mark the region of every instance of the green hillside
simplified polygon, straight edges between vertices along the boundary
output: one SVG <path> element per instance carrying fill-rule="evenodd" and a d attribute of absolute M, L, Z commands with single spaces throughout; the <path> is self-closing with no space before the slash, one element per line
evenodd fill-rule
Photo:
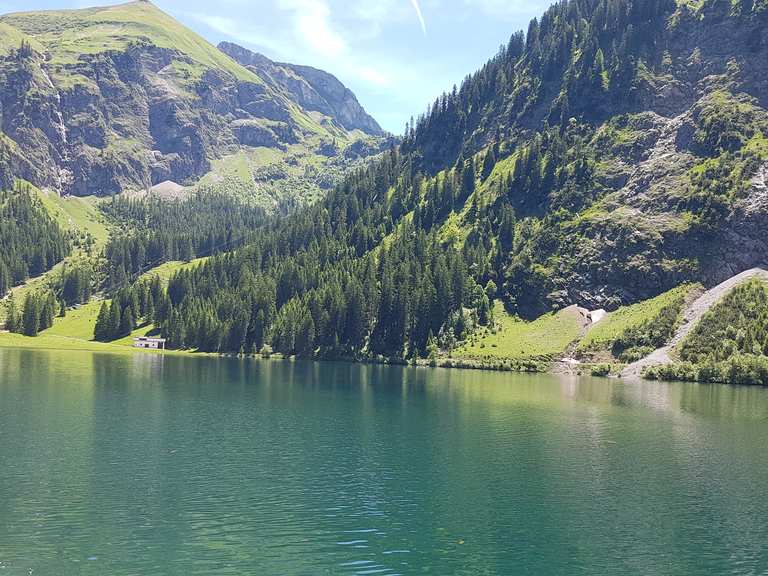
<path fill-rule="evenodd" d="M 174 347 L 250 353 L 268 346 L 282 353 L 324 357 L 409 358 L 453 354 L 464 357 L 551 358 L 568 351 L 582 336 L 572 305 L 613 312 L 587 335 L 577 351 L 586 357 L 627 362 L 667 342 L 694 283 L 712 284 L 722 280 L 716 254 L 735 269 L 753 266 L 763 247 L 762 232 L 768 216 L 761 201 L 761 168 L 768 159 L 761 141 L 768 128 L 761 60 L 752 57 L 751 39 L 765 24 L 766 12 L 744 3 L 731 10 L 714 1 L 695 6 L 616 0 L 609 10 L 586 1 L 574 0 L 553 6 L 523 34 L 514 34 L 507 46 L 454 92 L 444 94 L 407 130 L 402 145 L 346 179 L 321 202 L 270 222 L 234 253 L 171 277 L 167 292 L 173 310 L 142 319 L 158 327 Z M 246 155 L 221 163 L 231 176 L 243 178 L 253 171 Z M 709 49 L 710 37 L 732 37 L 726 55 Z M 146 291 L 140 286 L 120 292 L 119 301 L 126 307 Z M 498 301 L 495 320 L 489 312 L 492 301 Z M 122 251 L 141 252 L 138 242 Z M 705 63 L 691 65 L 691 52 Z"/>
<path fill-rule="evenodd" d="M 191 73 L 191 80 L 199 80 L 206 69 L 214 69 L 226 71 L 238 79 L 246 82 L 263 83 L 258 76 L 237 63 L 208 42 L 147 1 L 137 0 L 126 4 L 75 10 L 40 11 L 14 13 L 0 17 L 0 23 L 13 27 L 31 37 L 52 56 L 51 64 L 55 75 L 62 80 L 70 75 L 65 65 L 75 64 L 82 54 L 97 54 L 109 51 L 122 51 L 138 43 L 145 43 L 179 52 L 184 58 L 175 61 L 181 71 Z"/>
<path fill-rule="evenodd" d="M 620 360 L 627 363 L 636 360 L 666 343 L 679 323 L 683 305 L 702 292 L 700 286 L 686 284 L 651 299 L 627 306 L 621 307 L 590 328 L 585 337 L 581 340 L 577 349 L 578 354 L 586 358 L 597 358 L 601 360 Z"/>
<path fill-rule="evenodd" d="M 108 227 L 104 217 L 99 210 L 99 200 L 94 197 L 70 197 L 64 198 L 52 191 L 43 191 L 33 187 L 45 208 L 62 229 L 81 235 L 89 235 L 93 240 L 95 247 L 99 248 L 105 245 L 109 236 Z"/>
<path fill-rule="evenodd" d="M 184 89 L 178 93 L 190 115 L 166 114 L 167 92 L 153 93 L 157 77 L 142 78 L 148 99 L 137 103 L 165 116 L 173 129 L 154 132 L 143 120 L 115 124 L 113 131 L 128 127 L 113 155 L 88 157 L 103 183 L 174 180 L 185 185 L 174 199 L 150 192 L 115 199 L 100 206 L 112 231 L 94 282 L 111 301 L 108 337 L 124 337 L 140 325 L 160 332 L 173 348 L 233 353 L 277 352 L 308 357 L 411 361 L 440 358 L 547 359 L 574 352 L 589 361 L 629 362 L 668 342 L 696 285 L 714 286 L 738 271 L 765 264 L 768 206 L 764 201 L 767 182 L 768 87 L 764 81 L 768 47 L 762 40 L 768 21 L 763 4 L 747 0 L 676 3 L 663 0 L 569 0 L 552 6 L 453 91 L 444 94 L 408 127 L 399 146 L 390 147 L 369 162 L 359 161 L 374 151 L 348 130 L 337 139 L 340 124 L 314 114 L 295 116 L 296 94 L 272 78 L 261 91 L 225 69 L 223 82 L 198 82 L 196 89 L 212 90 L 211 100 L 234 89 L 246 101 L 236 109 L 213 114 Z M 86 11 L 77 16 L 93 24 L 94 51 L 104 34 L 120 44 L 121 13 L 138 10 L 126 35 L 153 25 L 153 9 L 131 3 L 106 24 L 105 11 Z M 32 36 L 69 45 L 69 15 L 58 31 L 55 17 L 17 27 Z M 191 40 L 170 57 L 193 67 L 213 67 L 212 55 Z M 148 282 L 142 273 L 162 262 L 202 259 L 200 265 L 179 268 L 169 263 L 167 282 Z M 227 46 L 252 71 L 281 66 L 235 46 Z M 611 314 L 584 335 L 583 311 L 602 308 Z M 146 58 L 169 53 L 128 43 L 120 50 Z M 147 146 L 159 151 L 151 164 L 139 165 Z M 200 139 L 167 137 L 193 127 Z M 325 186 L 316 184 L 326 169 L 337 174 Z M 100 53 L 110 66 L 123 66 L 106 51 Z M 85 52 L 82 67 L 88 74 L 93 53 Z"/>
<path fill-rule="evenodd" d="M 467 343 L 453 352 L 453 358 L 530 360 L 535 359 L 554 360 L 564 353 L 568 347 L 579 339 L 583 331 L 584 319 L 578 310 L 571 308 L 555 313 L 549 313 L 531 322 L 524 321 L 509 314 L 500 302 L 496 302 L 493 315 L 494 321 L 493 325 L 470 337 Z"/>
<path fill-rule="evenodd" d="M 12 50 L 16 49 L 21 46 L 22 42 L 31 42 L 34 49 L 40 51 L 44 50 L 42 45 L 24 33 L 5 22 L 0 17 L 0 56 L 8 56 Z"/>

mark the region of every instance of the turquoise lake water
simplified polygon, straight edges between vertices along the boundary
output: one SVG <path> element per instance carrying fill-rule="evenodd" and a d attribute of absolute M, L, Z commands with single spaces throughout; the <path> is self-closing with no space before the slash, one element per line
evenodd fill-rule
<path fill-rule="evenodd" d="M 113 356 L 88 353 L 0 350 L 0 575 L 323 575 L 327 574 L 546 575 L 719 575 L 768 573 L 768 389 L 391 367 L 138 355 Z"/>

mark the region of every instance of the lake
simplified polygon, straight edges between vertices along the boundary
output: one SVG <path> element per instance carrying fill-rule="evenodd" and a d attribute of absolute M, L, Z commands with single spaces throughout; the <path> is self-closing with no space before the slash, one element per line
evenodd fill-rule
<path fill-rule="evenodd" d="M 545 575 L 629 575 L 768 574 L 768 389 L 432 369 L 166 356 L 0 350 L 0 575 L 319 575 L 328 574 Z"/>

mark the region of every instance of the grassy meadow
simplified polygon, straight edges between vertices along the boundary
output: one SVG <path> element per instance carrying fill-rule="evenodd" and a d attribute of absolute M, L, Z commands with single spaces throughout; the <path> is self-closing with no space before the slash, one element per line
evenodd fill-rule
<path fill-rule="evenodd" d="M 524 321 L 508 313 L 504 308 L 501 302 L 497 301 L 494 306 L 494 320 L 496 325 L 494 329 L 486 329 L 470 338 L 468 342 L 456 350 L 453 355 L 458 358 L 531 359 L 551 359 L 563 354 L 572 343 L 578 340 L 582 332 L 583 318 L 574 306 L 555 313 L 549 313 L 531 322 Z"/>

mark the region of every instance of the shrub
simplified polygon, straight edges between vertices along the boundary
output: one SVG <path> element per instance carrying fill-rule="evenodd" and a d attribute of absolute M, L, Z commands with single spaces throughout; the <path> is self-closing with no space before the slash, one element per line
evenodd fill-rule
<path fill-rule="evenodd" d="M 612 370 L 612 364 L 602 363 L 598 364 L 592 366 L 590 370 L 592 376 L 601 377 L 605 377 L 611 374 Z"/>
<path fill-rule="evenodd" d="M 642 376 L 651 380 L 684 381 L 697 381 L 707 383 L 725 383 L 741 385 L 768 385 L 768 358 L 764 356 L 748 355 L 735 355 L 723 362 L 713 362 L 709 361 L 699 365 L 688 362 L 683 362 L 666 365 L 652 366 L 645 369 Z"/>
<path fill-rule="evenodd" d="M 643 370 L 642 376 L 650 380 L 685 381 L 696 381 L 698 374 L 696 366 L 690 363 L 683 362 L 673 364 L 652 366 L 648 367 Z"/>

